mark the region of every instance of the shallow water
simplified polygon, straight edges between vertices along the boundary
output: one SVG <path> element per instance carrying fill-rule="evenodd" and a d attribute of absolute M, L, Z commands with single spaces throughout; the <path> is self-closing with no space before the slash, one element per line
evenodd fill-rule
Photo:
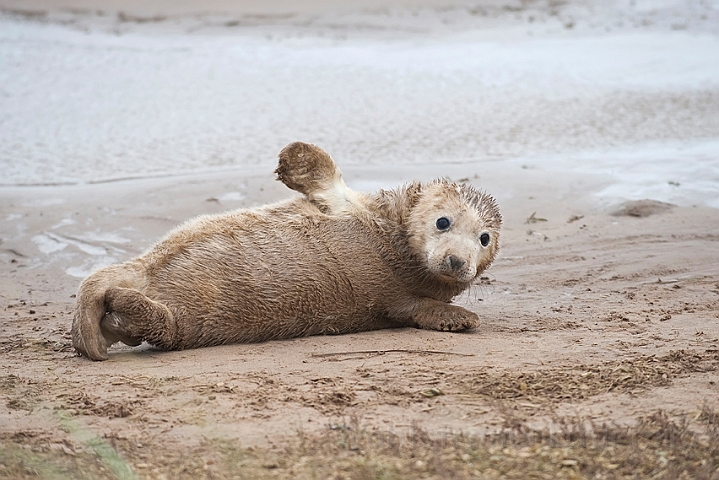
<path fill-rule="evenodd" d="M 137 24 L 114 30 L 105 21 L 81 16 L 69 26 L 50 21 L 38 22 L 8 14 L 0 15 L 0 183 L 4 185 L 69 184 L 183 173 L 272 171 L 278 150 L 298 139 L 323 146 L 345 167 L 406 167 L 408 175 L 443 164 L 466 165 L 468 171 L 502 168 L 502 164 L 519 164 L 548 171 L 608 176 L 613 182 L 594 193 L 603 198 L 651 198 L 679 203 L 719 206 L 719 15 L 694 25 L 695 12 L 686 7 L 686 29 L 673 30 L 656 21 L 659 26 L 609 29 L 601 24 L 592 25 L 585 11 L 574 12 L 576 27 L 556 29 L 550 18 L 537 25 L 497 14 L 491 28 L 454 15 L 455 29 L 437 27 L 441 12 L 421 12 L 417 20 L 406 20 L 401 10 L 394 10 L 394 24 L 387 26 L 387 14 L 365 12 L 352 24 L 330 29 L 331 16 L 310 27 L 290 23 L 233 29 L 207 28 L 199 32 L 181 31 L 188 18 L 170 19 L 149 27 Z M 365 33 L 374 26 L 380 34 Z"/>

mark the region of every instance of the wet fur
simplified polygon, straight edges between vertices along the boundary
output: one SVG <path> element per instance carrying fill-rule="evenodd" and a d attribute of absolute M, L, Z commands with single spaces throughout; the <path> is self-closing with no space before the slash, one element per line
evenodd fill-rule
<path fill-rule="evenodd" d="M 316 146 L 296 142 L 281 151 L 277 178 L 305 196 L 262 207 L 201 216 L 176 228 L 137 259 L 98 270 L 80 284 L 72 330 L 73 343 L 78 352 L 94 360 L 108 359 L 107 347 L 118 341 L 135 346 L 145 341 L 161 349 L 173 350 L 242 342 L 254 342 L 309 335 L 349 333 L 405 325 L 441 330 L 462 330 L 478 326 L 478 315 L 448 302 L 471 286 L 497 256 L 501 218 L 494 199 L 470 186 L 441 180 L 424 184 L 418 182 L 368 196 L 348 189 L 332 158 Z M 448 267 L 447 252 L 473 259 L 461 270 Z M 453 232 L 437 232 L 435 224 L 438 215 L 453 216 Z M 487 231 L 491 236 L 490 246 L 477 249 L 479 233 Z"/>

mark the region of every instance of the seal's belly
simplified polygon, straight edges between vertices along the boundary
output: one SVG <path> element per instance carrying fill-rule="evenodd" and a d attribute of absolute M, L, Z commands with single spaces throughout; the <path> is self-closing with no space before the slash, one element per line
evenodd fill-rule
<path fill-rule="evenodd" d="M 383 308 L 376 301 L 391 272 L 367 237 L 370 233 L 357 221 L 336 219 L 318 223 L 300 223 L 277 230 L 268 225 L 254 225 L 254 229 L 224 232 L 201 239 L 176 254 L 154 273 L 145 295 L 168 306 L 177 321 L 181 336 L 194 346 L 260 341 L 309 335 L 346 333 L 388 327 L 388 322 L 382 315 Z"/>

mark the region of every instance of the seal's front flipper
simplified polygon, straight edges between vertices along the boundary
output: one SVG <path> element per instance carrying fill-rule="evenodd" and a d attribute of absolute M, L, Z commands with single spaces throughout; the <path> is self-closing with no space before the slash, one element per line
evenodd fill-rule
<path fill-rule="evenodd" d="M 394 306 L 395 311 L 390 312 L 390 315 L 400 320 L 406 319 L 403 323 L 416 324 L 419 328 L 426 329 L 444 331 L 458 331 L 474 329 L 480 325 L 480 320 L 477 314 L 461 307 L 429 298 L 419 298 L 409 302 L 401 302 Z"/>

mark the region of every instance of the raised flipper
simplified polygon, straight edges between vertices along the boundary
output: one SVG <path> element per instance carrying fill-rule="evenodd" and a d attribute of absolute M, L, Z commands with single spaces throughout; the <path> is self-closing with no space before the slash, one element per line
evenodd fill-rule
<path fill-rule="evenodd" d="M 362 208 L 365 204 L 364 195 L 348 188 L 344 182 L 341 172 L 332 158 L 329 154 L 317 146 L 301 142 L 295 142 L 288 145 L 280 152 L 278 166 L 275 171 L 278 179 L 290 188 L 303 194 L 322 211 L 327 214 L 341 214 L 358 207 Z"/>

